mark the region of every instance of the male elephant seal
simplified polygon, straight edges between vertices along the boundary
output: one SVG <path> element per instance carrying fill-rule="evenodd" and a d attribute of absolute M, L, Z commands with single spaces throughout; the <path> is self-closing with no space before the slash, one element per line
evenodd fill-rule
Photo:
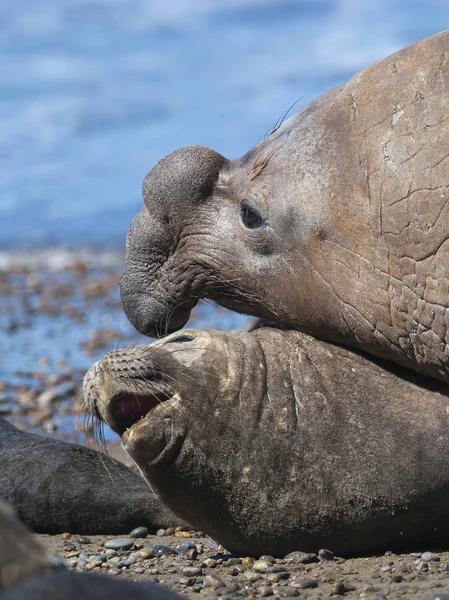
<path fill-rule="evenodd" d="M 446 385 L 396 366 L 393 374 L 387 362 L 380 364 L 348 349 L 317 340 L 300 332 L 263 328 L 250 333 L 186 330 L 150 344 L 107 353 L 85 376 L 84 395 L 88 407 L 122 436 L 122 443 L 165 504 L 183 518 L 221 542 L 229 551 L 257 555 L 265 553 L 281 556 L 293 550 L 315 551 L 323 545 L 342 555 L 443 544 L 449 540 L 449 399 Z"/>
<path fill-rule="evenodd" d="M 212 150 L 197 146 L 176 150 L 156 165 L 146 176 L 143 186 L 144 206 L 133 221 L 128 234 L 125 272 L 121 286 L 122 303 L 129 319 L 141 333 L 154 335 L 181 329 L 199 298 L 208 298 L 234 310 L 279 323 L 329 341 L 359 349 L 449 382 L 449 243 L 449 30 L 406 48 L 356 74 L 346 85 L 336 88 L 312 102 L 239 160 L 228 160 Z"/>
<path fill-rule="evenodd" d="M 127 533 L 136 526 L 144 525 L 155 531 L 158 527 L 176 524 L 181 520 L 167 509 L 152 492 L 142 478 L 120 463 L 113 462 L 107 455 L 81 446 L 20 431 L 0 417 L 0 498 L 13 504 L 22 520 L 34 531 L 46 533 L 60 533 L 66 531 L 76 533 L 101 534 Z"/>
<path fill-rule="evenodd" d="M 35 540 L 28 530 L 20 523 L 9 506 L 0 501 L 0 600 L 159 600 L 179 600 L 180 596 L 153 585 L 117 581 L 109 577 L 85 573 L 81 574 L 70 572 L 60 565 L 56 565 L 48 551 Z"/>

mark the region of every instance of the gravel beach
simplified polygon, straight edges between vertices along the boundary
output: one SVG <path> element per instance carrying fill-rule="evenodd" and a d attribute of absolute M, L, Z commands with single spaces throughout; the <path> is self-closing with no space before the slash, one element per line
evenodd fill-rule
<path fill-rule="evenodd" d="M 325 598 L 339 596 L 380 600 L 402 598 L 447 600 L 449 596 L 449 552 L 436 552 L 426 551 L 407 554 L 395 554 L 388 552 L 381 556 L 346 559 L 333 556 L 332 552 L 323 550 L 314 554 L 306 554 L 299 551 L 282 558 L 266 556 L 258 558 L 232 556 L 224 549 L 201 532 L 169 530 L 143 538 L 95 536 L 81 536 L 66 534 L 55 536 L 38 535 L 38 538 L 62 559 L 69 568 L 75 571 L 88 571 L 104 573 L 127 580 L 156 582 L 189 598 L 257 598 L 262 597 L 285 598 Z"/>
<path fill-rule="evenodd" d="M 22 429 L 88 445 L 95 444 L 90 423 L 84 418 L 79 402 L 79 389 L 86 369 L 105 352 L 118 346 L 149 342 L 146 338 L 140 338 L 126 320 L 121 310 L 118 287 L 122 266 L 122 254 L 74 254 L 61 252 L 22 257 L 18 255 L 0 262 L 0 415 Z M 201 532 L 169 530 L 153 535 L 141 531 L 121 539 L 104 536 L 80 536 L 73 532 L 55 536 L 41 535 L 36 536 L 65 562 L 67 567 L 76 571 L 93 571 L 124 579 L 157 582 L 187 597 L 206 597 L 239 598 L 278 597 L 325 598 L 339 596 L 373 599 L 392 598 L 449 599 L 449 552 L 439 552 L 435 549 L 419 548 L 413 553 L 344 559 L 333 556 L 331 550 L 307 556 L 299 551 L 291 557 L 235 557 Z M 246 318 L 212 306 L 204 305 L 197 309 L 189 325 L 227 329 L 244 326 Z M 108 451 L 112 457 L 132 466 L 131 460 L 121 448 L 117 436 L 105 428 L 105 435 Z"/>

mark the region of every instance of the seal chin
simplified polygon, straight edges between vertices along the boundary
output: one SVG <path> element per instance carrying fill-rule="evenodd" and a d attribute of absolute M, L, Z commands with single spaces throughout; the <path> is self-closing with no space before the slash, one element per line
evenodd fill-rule
<path fill-rule="evenodd" d="M 185 439 L 186 434 L 185 427 L 180 423 L 174 425 L 172 417 L 179 400 L 176 398 L 172 398 L 163 404 L 153 409 L 129 428 L 122 435 L 122 446 L 134 460 L 145 476 L 146 468 L 162 464 L 169 464 L 179 455 Z"/>

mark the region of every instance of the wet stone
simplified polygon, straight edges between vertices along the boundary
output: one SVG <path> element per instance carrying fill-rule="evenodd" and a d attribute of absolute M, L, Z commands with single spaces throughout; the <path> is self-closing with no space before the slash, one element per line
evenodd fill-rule
<path fill-rule="evenodd" d="M 111 548 L 107 548 L 105 551 L 105 555 L 108 557 L 113 557 L 117 555 L 117 551 Z"/>
<path fill-rule="evenodd" d="M 143 559 L 149 559 L 154 558 L 154 554 L 152 549 L 150 548 L 143 548 L 137 552 L 137 556 Z"/>
<path fill-rule="evenodd" d="M 194 543 L 190 541 L 184 541 L 178 545 L 177 544 L 176 549 L 179 554 L 185 554 L 190 550 L 195 549 L 196 551 L 196 547 Z"/>
<path fill-rule="evenodd" d="M 164 545 L 158 544 L 157 544 L 152 547 L 152 551 L 155 557 L 159 557 L 157 558 L 168 556 L 177 555 L 178 553 L 176 550 L 170 547 Z"/>
<path fill-rule="evenodd" d="M 198 550 L 195 548 L 190 548 L 186 553 L 185 555 L 187 559 L 192 560 L 196 560 L 196 559 L 198 555 Z"/>
<path fill-rule="evenodd" d="M 296 564 L 306 564 L 318 562 L 318 558 L 316 554 L 310 553 L 306 553 L 298 551 L 295 551 L 288 554 L 283 558 L 283 562 L 289 564 L 289 563 Z"/>
<path fill-rule="evenodd" d="M 425 552 L 421 554 L 420 558 L 427 562 L 433 561 L 438 562 L 440 561 L 440 557 L 435 554 L 436 553 L 430 552 Z"/>
<path fill-rule="evenodd" d="M 237 557 L 231 557 L 230 559 L 225 562 L 225 566 L 232 567 L 230 566 L 241 565 L 242 563 L 242 559 Z"/>
<path fill-rule="evenodd" d="M 331 593 L 334 595 L 344 595 L 346 592 L 347 591 L 345 586 L 343 582 L 336 582 L 333 587 Z"/>
<path fill-rule="evenodd" d="M 252 583 L 262 578 L 260 574 L 256 572 L 251 570 L 248 570 L 244 572 L 244 576 L 247 581 L 251 583 Z"/>
<path fill-rule="evenodd" d="M 76 567 L 78 563 L 78 558 L 76 557 L 71 558 L 65 559 L 64 564 L 65 564 L 67 568 L 74 568 Z"/>
<path fill-rule="evenodd" d="M 183 577 L 180 579 L 180 583 L 188 587 L 192 587 L 196 582 L 196 578 L 194 577 Z"/>
<path fill-rule="evenodd" d="M 181 569 L 182 574 L 186 576 L 186 577 L 190 577 L 201 576 L 202 574 L 202 569 L 199 567 L 183 567 L 185 568 Z"/>
<path fill-rule="evenodd" d="M 129 549 L 133 546 L 134 542 L 131 538 L 116 538 L 108 540 L 104 543 L 104 547 L 107 549 L 120 550 L 124 550 Z"/>
<path fill-rule="evenodd" d="M 318 586 L 317 582 L 313 579 L 309 577 L 300 577 L 295 580 L 295 581 L 290 583 L 290 586 L 296 589 L 303 589 L 314 588 Z"/>
<path fill-rule="evenodd" d="M 203 560 L 203 564 L 208 568 L 213 568 L 217 567 L 218 563 L 215 559 L 210 558 Z"/>
<path fill-rule="evenodd" d="M 273 590 L 272 588 L 267 586 L 268 587 L 263 587 L 259 588 L 258 593 L 261 597 L 268 597 L 273 595 Z"/>
<path fill-rule="evenodd" d="M 320 549 L 318 552 L 318 558 L 324 561 L 330 561 L 334 560 L 334 554 L 332 551 L 325 549 Z"/>
<path fill-rule="evenodd" d="M 138 527 L 134 529 L 129 533 L 130 538 L 145 538 L 147 537 L 149 532 L 147 528 L 145 527 Z"/>
<path fill-rule="evenodd" d="M 214 589 L 217 589 L 225 586 L 224 582 L 219 578 L 213 575 L 206 575 L 204 578 L 203 583 L 204 587 L 210 587 Z"/>
<path fill-rule="evenodd" d="M 258 573 L 266 573 L 270 571 L 272 567 L 272 563 L 269 561 L 265 559 L 259 559 L 254 562 L 253 566 L 253 570 Z"/>
<path fill-rule="evenodd" d="M 64 541 L 63 546 L 63 550 L 68 552 L 72 551 L 76 549 L 76 547 L 73 543 L 66 541 Z"/>
<path fill-rule="evenodd" d="M 273 590 L 275 595 L 278 597 L 287 598 L 293 597 L 297 597 L 299 594 L 296 590 L 290 587 L 288 588 L 276 588 Z"/>
<path fill-rule="evenodd" d="M 76 541 L 81 544 L 90 544 L 91 542 L 90 538 L 86 536 L 79 536 Z"/>

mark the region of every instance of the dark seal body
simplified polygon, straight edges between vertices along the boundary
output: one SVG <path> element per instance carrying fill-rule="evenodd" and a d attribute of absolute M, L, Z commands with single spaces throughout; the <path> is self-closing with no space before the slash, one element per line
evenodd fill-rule
<path fill-rule="evenodd" d="M 15 516 L 11 508 L 0 500 L 0 600 L 152 600 L 177 600 L 179 596 L 155 585 L 118 581 L 110 577 L 86 573 L 81 574 L 70 572 L 61 565 L 57 566 L 47 550 L 37 542 L 31 534 Z"/>
<path fill-rule="evenodd" d="M 262 328 L 251 333 L 186 330 L 145 346 L 110 352 L 86 376 L 85 398 L 89 407 L 121 435 L 123 444 L 159 496 L 175 513 L 221 542 L 228 550 L 242 554 L 282 556 L 293 550 L 316 551 L 323 546 L 343 555 L 446 545 L 449 537 L 449 399 L 447 385 L 382 361 L 377 362 L 350 350 L 320 341 L 299 332 Z"/>
<path fill-rule="evenodd" d="M 279 323 L 334 343 L 350 346 L 449 382 L 449 242 L 449 59 L 449 30 L 406 48 L 360 72 L 347 83 L 314 100 L 239 160 L 229 161 L 208 148 L 188 147 L 168 155 L 149 172 L 143 185 L 144 206 L 130 227 L 127 243 L 126 271 L 122 282 L 122 302 L 130 321 L 143 333 L 157 335 L 178 329 L 186 323 L 191 309 L 200 298 L 208 298 L 234 310 Z"/>
<path fill-rule="evenodd" d="M 0 498 L 9 502 L 15 507 L 20 518 L 34 531 L 51 534 L 65 532 L 93 534 L 105 533 L 110 534 L 128 533 L 135 527 L 143 525 L 154 531 L 159 527 L 172 525 L 180 521 L 156 497 L 143 479 L 122 464 L 112 461 L 110 457 L 92 449 L 20 431 L 5 420 L 0 419 Z"/>

